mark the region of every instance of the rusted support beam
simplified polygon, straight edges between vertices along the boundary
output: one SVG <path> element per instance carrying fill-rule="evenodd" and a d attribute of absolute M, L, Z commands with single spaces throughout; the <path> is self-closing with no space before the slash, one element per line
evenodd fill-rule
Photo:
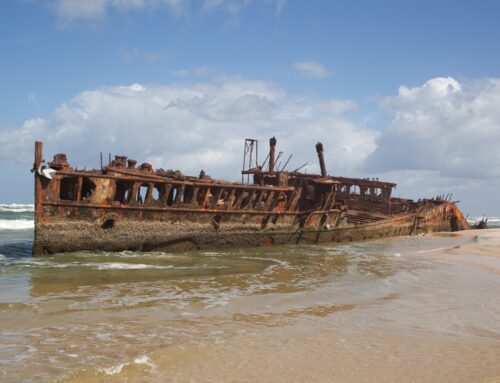
<path fill-rule="evenodd" d="M 249 207 L 253 208 L 253 203 L 257 195 L 257 191 L 253 190 L 251 194 L 249 198 L 248 197 L 248 201 L 243 208 L 244 209 L 248 209 Z"/>
<path fill-rule="evenodd" d="M 267 191 L 261 190 L 258 199 L 257 197 L 256 205 L 260 204 L 262 202 L 266 195 Z"/>
<path fill-rule="evenodd" d="M 148 205 L 152 203 L 153 201 L 153 190 L 154 184 L 152 183 L 148 183 L 148 186 L 146 196 L 144 203 Z"/>
<path fill-rule="evenodd" d="M 162 206 L 166 206 L 168 204 L 168 200 L 171 190 L 173 186 L 172 184 L 166 184 L 162 195 L 161 197 L 161 201 L 160 201 Z"/>
<path fill-rule="evenodd" d="M 189 202 L 187 203 L 192 204 L 194 204 L 198 206 L 199 205 L 197 199 L 199 191 L 199 187 L 194 187 L 192 196 Z"/>
<path fill-rule="evenodd" d="M 141 183 L 142 182 L 134 182 L 131 192 L 130 204 L 135 205 L 137 205 L 138 204 L 137 199 L 138 194 Z"/>
<path fill-rule="evenodd" d="M 177 189 L 177 192 L 174 203 L 176 205 L 182 202 L 185 189 L 185 184 L 182 184 L 180 188 Z"/>
<path fill-rule="evenodd" d="M 273 191 L 271 192 L 270 192 L 266 200 L 265 205 L 265 210 L 268 211 L 272 210 L 274 208 L 275 204 L 276 195 L 274 191 Z"/>
<path fill-rule="evenodd" d="M 78 183 L 77 190 L 76 201 L 80 201 L 81 197 L 82 186 L 83 182 L 83 177 L 78 177 Z"/>
<path fill-rule="evenodd" d="M 230 192 L 228 196 L 226 201 L 225 202 L 225 206 L 226 210 L 232 209 L 232 205 L 233 207 L 235 197 L 236 189 L 233 188 Z"/>
<path fill-rule="evenodd" d="M 232 206 L 238 209 L 241 209 L 241 205 L 244 198 L 246 197 L 247 193 L 246 191 L 240 191 L 240 193 L 236 202 L 234 206 Z"/>
<path fill-rule="evenodd" d="M 210 187 L 208 187 L 204 195 L 203 199 L 202 208 L 206 208 L 207 204 L 208 204 L 209 198 L 211 192 Z"/>
<path fill-rule="evenodd" d="M 219 189 L 214 196 L 213 194 L 213 200 L 210 207 L 212 208 L 212 209 L 216 207 L 218 202 L 221 197 L 223 192 L 224 192 L 224 188 L 219 188 Z"/>
<path fill-rule="evenodd" d="M 322 210 L 329 210 L 331 205 L 334 200 L 335 195 L 334 190 L 334 186 L 332 186 L 326 197 L 325 202 L 322 206 Z"/>
<path fill-rule="evenodd" d="M 327 208 L 327 210 L 332 210 L 335 205 L 337 192 L 337 188 L 336 186 L 332 186 L 332 192 L 331 190 L 332 196 L 331 202 L 330 204 Z"/>
<path fill-rule="evenodd" d="M 76 207 L 86 209 L 103 209 L 123 211 L 128 210 L 155 211 L 158 212 L 174 212 L 183 213 L 187 212 L 192 213 L 207 213 L 216 214 L 220 213 L 227 214 L 240 214 L 263 215 L 271 215 L 273 214 L 288 215 L 292 216 L 298 214 L 295 212 L 291 212 L 285 211 L 281 212 L 248 210 L 230 210 L 208 209 L 195 208 L 173 207 L 139 206 L 122 206 L 104 205 L 88 203 L 77 203 L 70 201 L 58 202 L 48 201 L 44 201 L 41 206 L 68 207 Z M 323 211 L 318 211 L 313 212 L 320 214 L 326 213 Z"/>
<path fill-rule="evenodd" d="M 292 199 L 287 210 L 290 211 L 295 211 L 297 205 L 302 193 L 302 187 L 298 187 L 300 188 L 295 191 L 294 191 Z"/>

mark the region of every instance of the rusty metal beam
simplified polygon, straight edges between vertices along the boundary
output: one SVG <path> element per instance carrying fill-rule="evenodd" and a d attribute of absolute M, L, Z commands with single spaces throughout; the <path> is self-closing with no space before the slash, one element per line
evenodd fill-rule
<path fill-rule="evenodd" d="M 291 186 L 287 187 L 281 187 L 269 185 L 265 186 L 251 184 L 251 185 L 232 182 L 216 181 L 205 182 L 201 181 L 181 180 L 170 179 L 158 176 L 154 176 L 160 183 L 180 185 L 185 184 L 185 185 L 205 187 L 221 187 L 242 189 L 251 190 L 256 189 L 272 191 L 292 191 L 295 189 Z M 79 171 L 75 172 L 57 172 L 54 176 L 54 178 L 61 178 L 61 176 L 81 176 L 93 178 L 102 178 L 147 183 L 151 181 L 150 176 L 135 175 L 133 176 L 124 177 L 88 172 Z"/>
<path fill-rule="evenodd" d="M 273 214 L 292 215 L 296 215 L 296 212 L 285 211 L 279 212 L 251 210 L 237 210 L 209 209 L 177 207 L 163 207 L 142 205 L 138 206 L 127 206 L 123 205 L 117 206 L 113 205 L 85 204 L 72 202 L 70 201 L 58 202 L 44 201 L 41 206 L 68 207 L 74 207 L 86 209 L 107 209 L 123 211 L 126 210 L 138 210 L 164 212 L 181 212 L 196 213 L 231 214 L 242 215 L 247 214 L 258 215 Z M 324 213 L 325 211 L 318 211 L 318 213 Z"/>

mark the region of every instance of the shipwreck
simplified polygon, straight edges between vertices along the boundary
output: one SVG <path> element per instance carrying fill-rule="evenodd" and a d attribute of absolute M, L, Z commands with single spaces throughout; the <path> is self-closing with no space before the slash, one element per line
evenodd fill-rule
<path fill-rule="evenodd" d="M 91 170 L 77 170 L 70 165 L 65 154 L 55 154 L 51 162 L 44 162 L 41 142 L 35 142 L 35 234 L 33 254 L 38 255 L 84 250 L 184 251 L 199 249 L 287 244 L 305 244 L 325 242 L 358 241 L 385 237 L 411 235 L 436 231 L 456 231 L 470 228 L 456 204 L 449 195 L 415 201 L 391 196 L 396 184 L 375 179 L 351 178 L 328 175 L 321 142 L 316 145 L 321 174 L 305 174 L 298 169 L 291 171 L 277 165 L 276 140 L 273 136 L 270 140 L 268 154 L 263 164 L 259 164 L 257 158 L 258 141 L 251 139 L 245 140 L 243 160 L 242 183 L 213 179 L 201 171 L 199 176 L 187 176 L 178 171 L 155 169 L 148 162 L 138 165 L 137 161 L 118 155 L 106 165 L 99 169 Z"/>

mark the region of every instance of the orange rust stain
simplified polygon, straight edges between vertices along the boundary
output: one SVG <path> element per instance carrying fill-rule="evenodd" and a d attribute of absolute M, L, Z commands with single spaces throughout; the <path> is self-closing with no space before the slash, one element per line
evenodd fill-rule
<path fill-rule="evenodd" d="M 274 241 L 272 237 L 268 236 L 269 237 L 264 237 L 263 242 L 262 242 L 264 246 L 272 246 Z"/>

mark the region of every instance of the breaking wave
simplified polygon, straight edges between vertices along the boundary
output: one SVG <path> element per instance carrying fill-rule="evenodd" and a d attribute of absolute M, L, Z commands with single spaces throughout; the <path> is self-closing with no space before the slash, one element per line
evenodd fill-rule
<path fill-rule="evenodd" d="M 34 220 L 22 219 L 16 219 L 12 220 L 4 219 L 0 219 L 0 230 L 20 230 L 33 229 L 34 227 Z"/>
<path fill-rule="evenodd" d="M 13 212 L 34 212 L 34 205 L 32 204 L 20 204 L 15 203 L 11 204 L 0 204 L 0 211 Z"/>

